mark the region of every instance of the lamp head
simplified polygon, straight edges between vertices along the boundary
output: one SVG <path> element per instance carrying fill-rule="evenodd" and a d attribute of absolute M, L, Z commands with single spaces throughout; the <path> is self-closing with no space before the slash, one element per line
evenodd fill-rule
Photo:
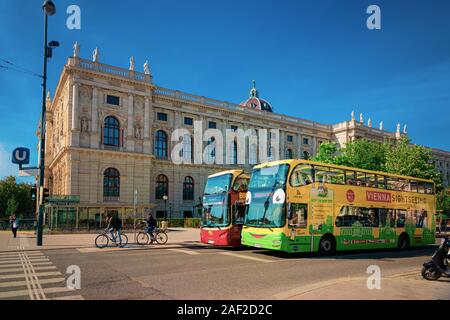
<path fill-rule="evenodd" d="M 59 47 L 60 43 L 59 45 L 59 42 L 55 41 L 51 41 L 49 44 L 50 47 Z"/>
<path fill-rule="evenodd" d="M 56 8 L 54 4 L 51 0 L 46 0 L 43 4 L 43 9 L 46 15 L 49 16 L 53 16 L 56 12 Z"/>

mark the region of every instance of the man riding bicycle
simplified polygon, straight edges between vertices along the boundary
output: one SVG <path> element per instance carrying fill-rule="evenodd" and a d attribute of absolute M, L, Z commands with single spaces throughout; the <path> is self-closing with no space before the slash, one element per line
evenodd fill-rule
<path fill-rule="evenodd" d="M 156 228 L 157 224 L 156 220 L 153 216 L 150 212 L 146 221 L 147 226 L 146 227 L 146 231 L 152 238 L 153 240 L 154 236 L 154 232 Z"/>
<path fill-rule="evenodd" d="M 121 219 L 117 216 L 116 215 L 112 216 L 109 212 L 107 215 L 106 223 L 107 221 L 107 228 L 111 234 L 113 240 L 116 241 L 116 246 L 118 246 L 122 247 L 122 239 L 121 235 L 122 223 Z M 117 243 L 115 234 L 116 232 L 119 240 L 119 243 Z"/>

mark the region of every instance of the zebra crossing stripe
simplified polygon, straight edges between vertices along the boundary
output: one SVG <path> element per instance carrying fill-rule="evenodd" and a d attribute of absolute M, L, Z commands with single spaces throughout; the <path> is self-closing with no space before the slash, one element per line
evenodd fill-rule
<path fill-rule="evenodd" d="M 20 287 L 28 285 L 26 281 L 14 281 L 12 282 L 0 282 L 0 288 Z M 50 279 L 43 279 L 39 280 L 39 283 L 42 284 L 51 284 L 63 282 L 65 281 L 65 278 L 52 278 Z"/>
<path fill-rule="evenodd" d="M 20 274 L 4 275 L 0 275 L 0 280 L 16 279 L 25 278 L 25 274 L 21 273 Z M 36 276 L 40 277 L 55 276 L 61 276 L 62 274 L 58 271 L 54 272 L 48 272 L 36 273 Z"/>
<path fill-rule="evenodd" d="M 4 261 L 0 261 L 0 268 L 1 266 L 1 265 L 15 263 L 19 263 L 22 261 L 19 259 L 15 259 L 17 260 Z M 43 262 L 49 262 L 49 259 L 47 258 L 41 258 L 37 259 L 30 259 L 30 261 L 34 263 Z"/>
<path fill-rule="evenodd" d="M 73 296 L 65 296 L 53 298 L 52 300 L 86 300 L 80 295 L 77 295 Z"/>

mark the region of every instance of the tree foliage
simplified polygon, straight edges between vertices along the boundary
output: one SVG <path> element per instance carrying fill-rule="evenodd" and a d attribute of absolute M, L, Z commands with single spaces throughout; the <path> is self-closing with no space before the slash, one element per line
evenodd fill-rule
<path fill-rule="evenodd" d="M 34 216 L 34 208 L 33 204 L 31 200 L 31 185 L 26 183 L 20 183 L 19 185 L 14 177 L 7 177 L 0 181 L 0 219 L 6 219 L 12 213 L 14 213 L 25 218 L 30 218 Z"/>
<path fill-rule="evenodd" d="M 420 178 L 433 180 L 438 191 L 443 190 L 442 176 L 433 163 L 433 156 L 431 150 L 424 147 L 411 144 L 407 138 L 403 138 L 397 141 L 386 141 L 383 143 L 361 139 L 355 140 L 347 143 L 346 147 L 340 149 L 337 143 L 332 142 L 322 143 L 317 154 L 312 160 L 325 163 L 341 165 L 369 170 L 379 171 Z"/>

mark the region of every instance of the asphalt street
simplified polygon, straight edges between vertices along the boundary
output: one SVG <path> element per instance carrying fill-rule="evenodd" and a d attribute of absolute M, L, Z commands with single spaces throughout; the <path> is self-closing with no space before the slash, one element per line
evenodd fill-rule
<path fill-rule="evenodd" d="M 179 248 L 156 248 L 151 246 L 144 250 L 110 249 L 84 251 L 80 249 L 60 249 L 26 252 L 27 258 L 21 252 L 0 254 L 0 299 L 30 299 L 32 293 L 41 293 L 48 299 L 147 299 L 151 300 L 162 299 L 188 300 L 195 299 L 220 299 L 224 300 L 251 299 L 389 299 L 450 299 L 450 282 L 445 279 L 437 282 L 424 281 L 420 276 L 421 265 L 433 254 L 434 247 L 414 249 L 403 252 L 394 251 L 358 252 L 340 253 L 332 257 L 304 254 L 290 255 L 254 249 L 222 249 L 190 245 Z M 65 279 L 71 275 L 65 271 L 72 266 L 79 266 L 81 273 L 81 290 L 64 291 Z M 366 285 L 368 277 L 367 268 L 373 265 L 380 267 L 382 280 L 380 290 L 369 290 Z M 29 271 L 25 280 L 20 278 L 21 270 L 28 270 L 25 261 L 29 261 L 34 268 L 48 268 Z M 28 281 L 28 276 L 39 288 L 33 291 L 32 281 Z M 405 290 L 405 288 L 420 288 L 421 290 Z M 15 296 L 13 292 L 20 292 L 21 296 Z M 36 273 L 44 274 L 33 278 Z"/>

